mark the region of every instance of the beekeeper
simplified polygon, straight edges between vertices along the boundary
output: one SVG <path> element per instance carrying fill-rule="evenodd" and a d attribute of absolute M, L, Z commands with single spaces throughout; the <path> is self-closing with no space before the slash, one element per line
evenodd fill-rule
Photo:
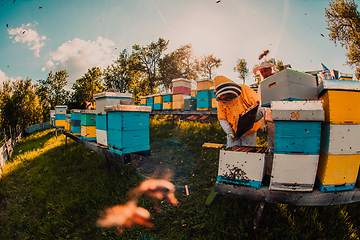
<path fill-rule="evenodd" d="M 227 135 L 227 147 L 238 146 L 256 146 L 257 140 L 257 130 L 261 127 L 260 121 L 263 115 L 261 107 L 259 110 L 252 128 L 239 138 L 236 137 L 236 134 L 239 115 L 247 109 L 257 102 L 260 102 L 260 96 L 248 86 L 236 83 L 224 76 L 216 76 L 214 79 L 214 92 L 216 99 L 218 102 L 217 113 L 219 122 L 224 131 Z"/>

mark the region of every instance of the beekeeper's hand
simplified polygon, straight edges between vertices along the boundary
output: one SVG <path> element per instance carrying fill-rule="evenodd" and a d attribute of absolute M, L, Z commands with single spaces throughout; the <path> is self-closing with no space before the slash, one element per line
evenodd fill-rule
<path fill-rule="evenodd" d="M 227 131 L 224 132 L 226 133 L 228 138 L 235 139 L 235 133 L 232 128 L 228 128 L 230 129 L 227 129 Z"/>
<path fill-rule="evenodd" d="M 235 133 L 230 124 L 228 121 L 229 120 L 224 119 L 220 119 L 219 122 L 224 131 L 227 135 L 228 139 L 230 136 L 230 138 L 235 139 L 236 137 L 235 138 Z"/>

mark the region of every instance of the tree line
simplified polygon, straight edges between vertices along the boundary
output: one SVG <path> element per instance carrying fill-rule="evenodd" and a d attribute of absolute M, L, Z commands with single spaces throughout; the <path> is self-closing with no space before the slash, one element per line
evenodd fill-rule
<path fill-rule="evenodd" d="M 213 79 L 214 70 L 221 66 L 222 60 L 210 54 L 198 57 L 193 55 L 193 49 L 191 44 L 184 45 L 169 53 L 164 54 L 169 42 L 160 37 L 157 41 L 144 46 L 133 45 L 130 53 L 126 48 L 120 53 L 118 58 L 113 63 L 102 70 L 98 67 L 92 67 L 71 86 L 72 92 L 64 89 L 68 82 L 69 75 L 65 69 L 54 72 L 50 71 L 46 79 L 38 79 L 34 85 L 31 79 L 3 82 L 3 87 L 0 91 L 0 123 L 2 128 L 8 129 L 9 125 L 13 129 L 19 125 L 21 129 L 34 124 L 49 121 L 50 117 L 50 110 L 54 109 L 56 105 L 67 105 L 69 109 L 84 109 L 88 102 L 94 102 L 92 95 L 113 88 L 122 93 L 128 92 L 133 94 L 136 104 L 140 101 L 139 97 L 172 89 L 172 80 L 178 78 L 184 78 L 192 80 L 196 80 L 201 77 Z M 360 14 L 357 10 L 357 6 L 354 0 L 334 0 L 329 3 L 329 8 L 325 8 L 325 16 L 328 27 L 330 40 L 339 43 L 347 49 L 348 64 L 356 69 L 355 76 L 360 80 Z M 233 70 L 238 73 L 238 77 L 245 83 L 245 79 L 249 72 L 246 60 L 242 58 L 237 60 Z M 283 62 L 272 58 L 263 61 L 275 64 L 278 70 L 284 69 Z M 255 80 L 259 80 L 257 76 L 254 76 Z"/>

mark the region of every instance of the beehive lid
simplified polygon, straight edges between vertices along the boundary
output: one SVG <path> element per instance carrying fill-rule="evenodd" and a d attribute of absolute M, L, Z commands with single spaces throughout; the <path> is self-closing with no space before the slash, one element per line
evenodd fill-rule
<path fill-rule="evenodd" d="M 67 108 L 67 105 L 58 105 L 56 106 L 54 107 L 56 108 Z"/>
<path fill-rule="evenodd" d="M 323 110 L 323 102 L 321 101 L 317 101 L 313 100 L 315 101 L 272 101 L 271 104 L 271 109 L 274 110 Z"/>
<path fill-rule="evenodd" d="M 96 110 L 90 110 L 84 109 L 86 110 L 80 110 L 80 113 L 83 114 L 96 114 Z"/>
<path fill-rule="evenodd" d="M 358 81 L 348 80 L 328 79 L 323 79 L 320 83 L 317 90 L 317 91 L 319 95 L 322 91 L 330 89 L 337 90 L 347 90 L 360 91 L 360 82 Z"/>
<path fill-rule="evenodd" d="M 70 112 L 73 113 L 81 113 L 81 109 L 71 109 Z"/>
<path fill-rule="evenodd" d="M 93 99 L 96 100 L 96 99 L 108 97 L 109 98 L 131 98 L 132 96 L 132 94 L 128 93 L 111 92 L 101 92 L 103 93 L 98 93 L 93 95 Z"/>
<path fill-rule="evenodd" d="M 103 109 L 107 112 L 122 111 L 129 111 L 146 112 L 151 112 L 151 107 L 149 106 L 145 106 L 127 105 L 117 105 L 113 106 L 108 106 Z"/>
<path fill-rule="evenodd" d="M 203 82 L 208 81 L 209 82 L 213 82 L 213 80 L 208 78 L 202 78 L 204 79 L 200 79 L 196 80 L 197 84 L 199 82 Z"/>
<path fill-rule="evenodd" d="M 177 82 L 182 81 L 186 82 L 191 83 L 191 80 L 190 80 L 183 78 L 176 78 L 178 79 L 173 79 L 172 82 Z"/>

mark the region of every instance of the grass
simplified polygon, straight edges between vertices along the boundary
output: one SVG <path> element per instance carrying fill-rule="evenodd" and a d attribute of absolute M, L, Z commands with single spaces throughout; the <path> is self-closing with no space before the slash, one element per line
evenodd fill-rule
<path fill-rule="evenodd" d="M 225 135 L 215 119 L 210 119 L 204 122 L 195 121 L 183 121 L 179 118 L 162 117 L 153 117 L 150 125 L 151 157 L 132 156 L 131 163 L 126 165 L 110 160 L 112 175 L 108 176 L 104 157 L 69 139 L 66 148 L 64 135 L 54 136 L 51 129 L 35 133 L 23 139 L 15 149 L 12 158 L 7 164 L 0 181 L 0 239 L 249 239 L 259 202 L 218 195 L 209 208 L 204 204 L 216 180 L 219 150 L 200 147 L 204 142 L 225 143 Z M 360 209 L 358 203 L 345 205 L 317 207 L 307 207 L 267 203 L 253 239 L 359 239 L 360 223 Z M 139 184 L 144 176 L 158 178 L 165 177 L 170 172 L 172 176 L 171 180 L 177 187 L 176 196 L 181 204 L 175 207 L 165 201 L 161 203 L 161 211 L 156 213 L 152 201 L 144 196 L 140 200 L 139 205 L 149 210 L 152 214 L 155 227 L 151 229 L 139 226 L 125 230 L 121 236 L 117 235 L 113 229 L 106 229 L 96 226 L 96 221 L 107 207 L 125 203 L 128 199 L 127 192 Z M 190 186 L 190 195 L 185 194 L 184 185 Z M 258 144 L 264 144 L 263 135 L 260 135 Z"/>

